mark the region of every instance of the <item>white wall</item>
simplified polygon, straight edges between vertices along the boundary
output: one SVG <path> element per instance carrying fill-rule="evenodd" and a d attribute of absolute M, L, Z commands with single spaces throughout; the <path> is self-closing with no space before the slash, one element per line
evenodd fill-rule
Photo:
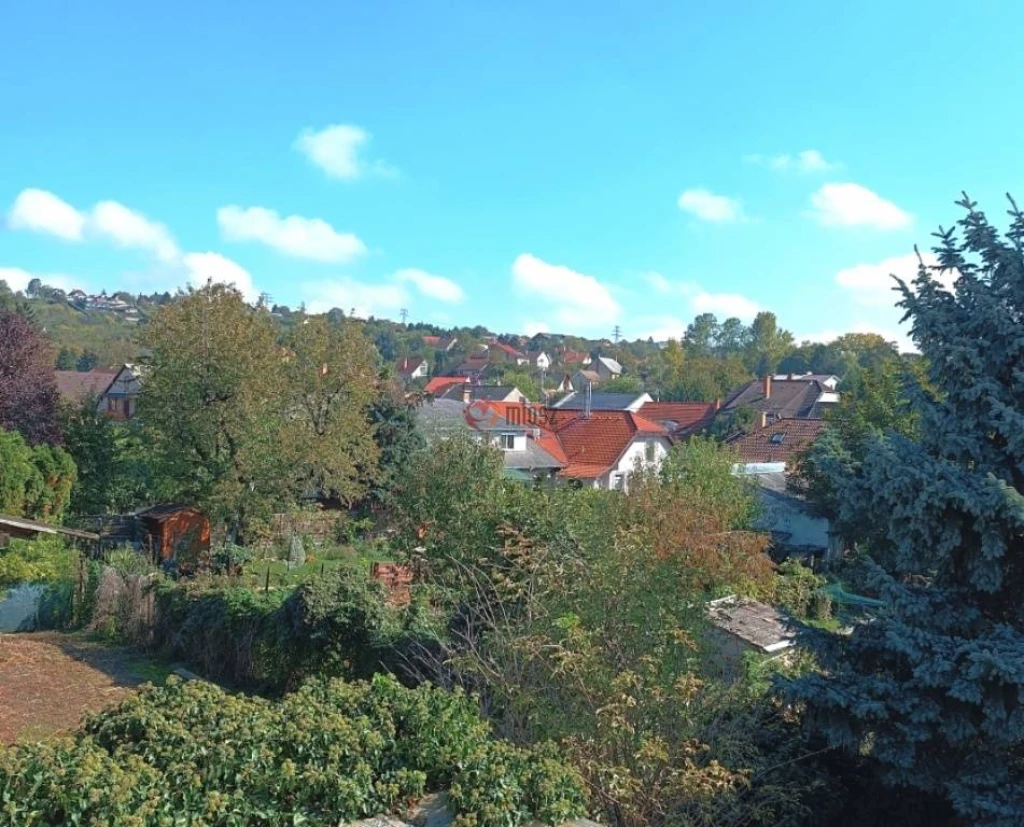
<path fill-rule="evenodd" d="M 628 490 L 628 475 L 636 470 L 638 464 L 658 469 L 669 451 L 669 441 L 663 437 L 646 437 L 638 435 L 629 445 L 618 462 L 617 466 L 608 473 L 599 478 L 597 487 L 608 489 L 614 488 L 615 475 L 625 475 L 626 479 L 625 486 Z M 651 464 L 646 461 L 646 443 L 648 439 L 653 439 L 655 446 L 654 460 Z"/>

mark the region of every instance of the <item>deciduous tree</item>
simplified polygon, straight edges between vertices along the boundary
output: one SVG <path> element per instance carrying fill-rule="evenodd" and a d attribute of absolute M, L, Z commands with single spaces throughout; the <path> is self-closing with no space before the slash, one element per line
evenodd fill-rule
<path fill-rule="evenodd" d="M 30 444 L 60 442 L 60 435 L 57 411 L 58 395 L 55 378 L 53 350 L 49 342 L 30 320 L 13 311 L 0 311 L 0 428 L 19 431 Z"/>
<path fill-rule="evenodd" d="M 235 288 L 220 284 L 210 284 L 180 295 L 175 301 L 158 309 L 145 329 L 143 342 L 151 352 L 140 398 L 139 413 L 150 435 L 160 475 L 160 486 L 166 495 L 203 505 L 237 537 L 256 519 L 286 499 L 292 480 L 280 443 L 281 423 L 287 397 L 284 354 L 277 345 L 273 323 L 266 309 L 250 307 Z"/>
<path fill-rule="evenodd" d="M 378 364 L 376 351 L 357 325 L 347 320 L 332 322 L 323 316 L 305 317 L 293 327 L 287 339 L 287 352 L 280 371 L 280 391 L 287 409 L 282 424 L 280 448 L 295 470 L 294 481 L 300 495 L 310 493 L 322 498 L 337 499 L 347 506 L 364 495 L 378 472 L 379 451 L 369 416 L 371 407 L 378 394 Z"/>

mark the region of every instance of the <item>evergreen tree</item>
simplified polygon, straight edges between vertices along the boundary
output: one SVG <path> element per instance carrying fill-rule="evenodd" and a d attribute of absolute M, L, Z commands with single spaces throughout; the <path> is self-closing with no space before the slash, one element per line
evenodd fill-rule
<path fill-rule="evenodd" d="M 923 790 L 948 801 L 965 824 L 1024 825 L 1024 433 L 1024 215 L 1012 206 L 1012 226 L 1004 239 L 965 196 L 959 237 L 955 228 L 938 232 L 938 268 L 921 267 L 912 287 L 898 283 L 913 336 L 927 363 L 927 384 L 911 381 L 907 391 L 920 428 L 916 441 L 894 432 L 870 437 L 863 458 L 836 467 L 837 528 L 869 554 L 870 575 L 886 605 L 872 622 L 858 625 L 852 635 L 823 652 L 825 670 L 789 684 L 790 696 L 806 705 L 808 717 L 835 743 L 871 756 L 889 783 Z M 954 273 L 960 273 L 951 293 L 942 284 Z"/>

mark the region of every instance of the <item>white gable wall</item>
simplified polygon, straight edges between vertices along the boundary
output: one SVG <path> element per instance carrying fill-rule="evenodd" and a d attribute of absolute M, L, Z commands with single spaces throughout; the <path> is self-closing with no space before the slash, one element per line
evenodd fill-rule
<path fill-rule="evenodd" d="M 670 446 L 668 439 L 659 436 L 651 437 L 637 435 L 623 453 L 615 467 L 598 479 L 596 487 L 612 490 L 618 487 L 617 483 L 619 479 L 623 480 L 622 486 L 623 490 L 628 490 L 628 478 L 639 466 L 658 469 L 667 454 Z M 652 462 L 647 462 L 647 443 L 649 439 L 654 444 L 654 457 Z"/>

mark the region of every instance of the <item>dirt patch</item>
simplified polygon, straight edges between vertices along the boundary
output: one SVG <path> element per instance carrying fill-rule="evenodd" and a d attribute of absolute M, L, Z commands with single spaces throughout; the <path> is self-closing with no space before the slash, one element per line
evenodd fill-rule
<path fill-rule="evenodd" d="M 128 649 L 102 645 L 78 637 L 53 633 L 25 633 L 21 634 L 0 634 L 0 743 L 33 740 L 76 727 L 85 713 L 98 711 L 120 701 L 138 685 L 148 680 L 161 682 L 160 668 L 150 660 Z"/>

